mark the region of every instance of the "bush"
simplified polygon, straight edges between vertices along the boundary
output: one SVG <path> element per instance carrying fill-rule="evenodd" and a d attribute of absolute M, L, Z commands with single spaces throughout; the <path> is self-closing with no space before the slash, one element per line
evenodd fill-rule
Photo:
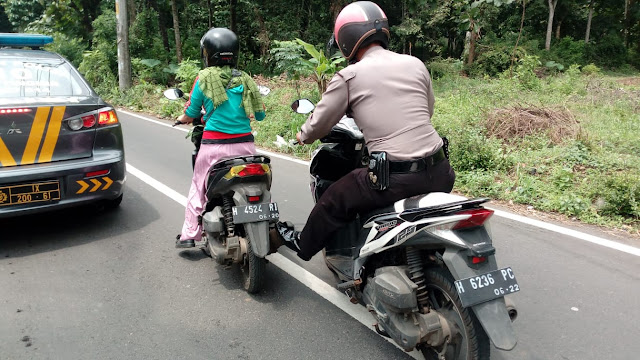
<path fill-rule="evenodd" d="M 515 76 L 519 82 L 522 87 L 527 90 L 532 90 L 539 89 L 541 84 L 534 70 L 541 65 L 538 56 L 525 55 L 523 58 L 518 61 L 518 64 L 515 70 Z"/>
<path fill-rule="evenodd" d="M 176 79 L 182 81 L 179 83 L 179 87 L 187 92 L 190 92 L 193 84 L 198 74 L 201 69 L 200 61 L 196 60 L 186 59 L 181 62 L 178 66 L 176 73 Z"/>
<path fill-rule="evenodd" d="M 621 37 L 614 34 L 607 34 L 596 42 L 590 43 L 586 48 L 587 58 L 594 63 L 603 66 L 610 68 L 616 68 L 621 66 L 627 62 L 627 50 Z"/>
<path fill-rule="evenodd" d="M 98 50 L 104 64 L 111 73 L 116 74 L 118 70 L 117 59 L 117 53 L 116 16 L 114 10 L 106 10 L 94 20 L 92 24 L 94 29 L 92 50 Z"/>
<path fill-rule="evenodd" d="M 583 65 L 586 63 L 585 50 L 586 45 L 583 40 L 575 40 L 571 37 L 564 37 L 558 41 L 551 47 L 550 52 L 546 55 L 544 60 L 549 61 L 553 61 L 562 64 L 566 67 L 574 64 Z"/>
<path fill-rule="evenodd" d="M 596 200 L 596 204 L 599 208 L 599 213 L 606 215 L 615 215 L 640 219 L 640 177 L 628 175 L 617 175 L 608 177 L 597 186 L 592 195 Z"/>
<path fill-rule="evenodd" d="M 461 60 L 452 58 L 444 59 L 438 58 L 428 63 L 427 67 L 433 80 L 444 78 L 454 77 L 460 74 L 463 69 L 463 64 Z"/>
<path fill-rule="evenodd" d="M 598 67 L 592 63 L 591 64 L 585 65 L 581 70 L 582 73 L 586 75 L 596 75 L 600 74 L 601 71 L 599 67 Z"/>
<path fill-rule="evenodd" d="M 108 65 L 107 55 L 99 49 L 84 52 L 83 59 L 78 68 L 78 69 L 84 76 L 87 81 L 102 95 L 117 87 L 117 81 L 116 77 Z"/>
<path fill-rule="evenodd" d="M 44 47 L 46 50 L 57 53 L 63 56 L 73 64 L 77 68 L 83 60 L 83 52 L 87 50 L 86 46 L 81 38 L 73 38 L 61 33 L 53 33 L 54 42 Z"/>

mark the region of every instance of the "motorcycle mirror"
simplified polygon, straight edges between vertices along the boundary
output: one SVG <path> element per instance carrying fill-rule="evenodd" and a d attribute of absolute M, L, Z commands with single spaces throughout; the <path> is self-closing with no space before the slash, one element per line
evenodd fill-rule
<path fill-rule="evenodd" d="M 184 97 L 184 94 L 182 90 L 175 88 L 171 88 L 173 89 L 168 89 L 163 93 L 166 98 L 170 100 L 176 100 Z"/>
<path fill-rule="evenodd" d="M 271 89 L 265 86 L 259 85 L 258 86 L 259 93 L 263 96 L 267 96 L 270 93 Z"/>
<path fill-rule="evenodd" d="M 299 99 L 294 101 L 291 105 L 292 110 L 297 113 L 302 114 L 307 114 L 312 112 L 315 108 L 315 106 L 310 100 L 306 99 Z"/>

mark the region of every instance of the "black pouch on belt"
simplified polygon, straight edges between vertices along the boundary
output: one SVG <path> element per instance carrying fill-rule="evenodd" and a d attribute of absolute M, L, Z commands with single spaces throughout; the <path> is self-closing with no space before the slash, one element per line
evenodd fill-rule
<path fill-rule="evenodd" d="M 370 187 L 375 190 L 381 191 L 387 189 L 389 186 L 389 163 L 386 152 L 372 152 L 369 157 L 368 174 L 368 182 Z"/>

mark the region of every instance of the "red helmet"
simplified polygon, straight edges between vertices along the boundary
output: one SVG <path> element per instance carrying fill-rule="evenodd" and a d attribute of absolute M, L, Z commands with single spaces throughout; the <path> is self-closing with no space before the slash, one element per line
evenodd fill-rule
<path fill-rule="evenodd" d="M 375 3 L 368 1 L 358 1 L 345 6 L 336 19 L 334 30 L 336 41 L 341 52 L 347 60 L 351 60 L 357 53 L 358 49 L 373 42 L 380 42 L 385 49 L 388 46 L 390 35 L 388 20 L 382 9 Z"/>

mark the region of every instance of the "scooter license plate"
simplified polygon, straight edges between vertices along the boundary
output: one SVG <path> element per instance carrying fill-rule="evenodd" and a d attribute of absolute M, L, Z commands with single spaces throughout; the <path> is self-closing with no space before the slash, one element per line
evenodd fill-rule
<path fill-rule="evenodd" d="M 263 203 L 259 204 L 252 204 L 232 207 L 233 221 L 236 224 L 265 221 L 278 220 L 279 218 L 279 213 L 277 203 Z"/>
<path fill-rule="evenodd" d="M 461 302 L 464 307 L 468 307 L 499 298 L 509 294 L 514 293 L 520 290 L 519 286 L 511 268 L 507 267 L 486 273 L 455 281 L 455 285 Z"/>

